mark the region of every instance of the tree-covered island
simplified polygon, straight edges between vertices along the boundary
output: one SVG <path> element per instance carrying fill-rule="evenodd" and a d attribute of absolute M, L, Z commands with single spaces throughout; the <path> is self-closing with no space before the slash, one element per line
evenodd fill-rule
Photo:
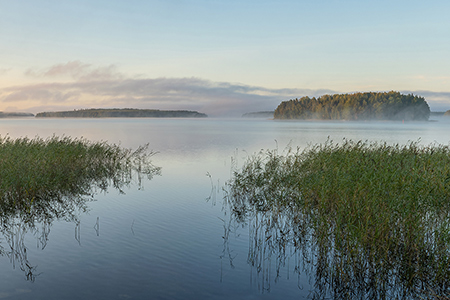
<path fill-rule="evenodd" d="M 200 118 L 207 117 L 207 115 L 196 111 L 178 110 L 167 110 L 145 109 L 139 109 L 126 108 L 122 109 L 85 109 L 69 111 L 49 112 L 41 112 L 35 115 L 38 118 L 44 117 L 59 118 L 102 118 L 127 117 L 150 118 Z"/>
<path fill-rule="evenodd" d="M 324 95 L 317 98 L 304 97 L 282 102 L 276 109 L 274 115 L 274 119 L 311 119 L 334 120 L 403 120 L 428 121 L 430 114 L 430 109 L 428 104 L 423 97 L 413 95 L 413 94 L 404 95 L 394 91 L 388 92 L 371 92 L 347 94 Z"/>
<path fill-rule="evenodd" d="M 0 118 L 7 118 L 30 117 L 34 117 L 34 114 L 30 113 L 22 112 L 0 112 Z"/>

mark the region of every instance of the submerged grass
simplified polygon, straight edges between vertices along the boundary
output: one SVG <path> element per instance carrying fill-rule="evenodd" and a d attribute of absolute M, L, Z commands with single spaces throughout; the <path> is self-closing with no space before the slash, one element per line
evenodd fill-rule
<path fill-rule="evenodd" d="M 272 220 L 266 224 L 284 222 L 274 227 L 284 226 L 282 236 L 290 236 L 289 243 L 302 246 L 306 238 L 315 251 L 316 288 L 326 289 L 338 298 L 390 298 L 395 290 L 395 297 L 424 297 L 428 295 L 449 295 L 450 289 L 450 147 L 434 144 L 422 147 L 418 142 L 412 142 L 407 145 L 390 145 L 383 143 L 356 142 L 345 140 L 340 145 L 329 140 L 325 144 L 312 146 L 303 151 L 291 149 L 283 154 L 271 151 L 253 156 L 246 162 L 241 170 L 235 172 L 229 184 L 230 199 L 235 215 L 241 219 L 250 212 L 270 212 Z M 278 213 L 289 211 L 288 221 Z M 288 234 L 285 229 L 287 222 L 291 228 Z M 278 245 L 278 249 L 282 249 L 284 245 Z"/>

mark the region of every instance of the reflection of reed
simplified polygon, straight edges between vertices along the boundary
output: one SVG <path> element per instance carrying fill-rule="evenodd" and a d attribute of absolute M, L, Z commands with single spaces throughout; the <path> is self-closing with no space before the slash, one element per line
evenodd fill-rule
<path fill-rule="evenodd" d="M 38 240 L 37 248 L 43 250 L 47 245 L 48 240 L 50 232 L 51 223 L 47 223 L 45 222 L 41 224 L 41 231 L 38 235 L 38 237 L 37 242 Z"/>
<path fill-rule="evenodd" d="M 94 226 L 95 231 L 97 236 L 99 236 L 99 231 L 100 233 L 99 228 L 100 230 L 99 225 L 99 217 L 97 217 L 96 224 Z"/>
<path fill-rule="evenodd" d="M 1 232 L 8 247 L 6 249 L 2 246 L 0 249 L 1 254 L 7 256 L 9 258 L 14 269 L 18 266 L 21 271 L 22 269 L 28 281 L 34 281 L 39 274 L 35 274 L 36 267 L 31 264 L 28 260 L 27 253 L 27 248 L 24 243 L 25 235 L 28 230 L 27 226 L 19 222 L 17 223 L 12 220 L 9 222 L 4 222 L 7 220 L 2 220 Z M 40 241 L 42 241 L 42 235 L 38 240 L 38 246 Z M 33 231 L 38 232 L 35 227 Z M 45 241 L 44 248 L 46 243 L 46 239 Z"/>
<path fill-rule="evenodd" d="M 232 251 L 229 246 L 229 239 L 230 233 L 234 232 L 234 231 L 231 227 L 231 223 L 226 221 L 223 219 L 221 219 L 224 224 L 223 223 L 224 232 L 222 237 L 223 241 L 223 248 L 222 253 L 220 256 L 221 263 L 220 282 L 224 281 L 223 280 L 223 262 L 225 258 L 228 261 L 231 268 L 234 269 L 234 265 L 233 261 L 235 257 L 232 255 Z"/>
<path fill-rule="evenodd" d="M 80 246 L 81 244 L 81 223 L 78 219 L 78 222 L 77 220 L 75 224 L 75 228 L 74 237 L 76 241 L 77 241 Z"/>
<path fill-rule="evenodd" d="M 245 225 L 248 226 L 249 234 L 249 239 L 247 263 L 253 268 L 251 282 L 256 282 L 258 289 L 262 292 L 269 292 L 271 288 L 271 282 L 277 282 L 281 275 L 283 268 L 287 269 L 286 275 L 289 279 L 290 273 L 289 269 L 292 261 L 294 266 L 293 273 L 297 275 L 299 289 L 303 288 L 300 280 L 300 276 L 305 270 L 303 266 L 305 261 L 311 261 L 308 255 L 310 251 L 308 247 L 309 243 L 305 235 L 305 224 L 302 224 L 303 219 L 295 211 L 295 207 L 277 207 L 273 209 L 267 206 L 258 204 L 254 206 L 247 202 L 238 200 L 235 198 L 226 197 L 224 204 L 225 215 L 229 215 L 229 219 L 224 225 L 225 233 L 223 237 L 224 242 L 223 253 L 227 254 L 229 260 L 231 265 L 233 264 L 232 249 L 230 245 L 229 235 L 234 232 L 237 236 L 237 229 Z"/>
<path fill-rule="evenodd" d="M 209 177 L 211 185 L 211 189 L 210 194 L 206 199 L 207 202 L 211 202 L 213 204 L 211 205 L 216 205 L 216 197 L 218 193 L 218 189 L 216 188 L 219 186 L 219 182 L 218 180 L 217 185 L 213 182 L 211 174 L 208 172 L 207 171 L 206 176 Z"/>
<path fill-rule="evenodd" d="M 429 283 L 430 278 L 447 275 L 438 273 L 442 270 L 433 270 L 431 266 L 426 267 L 425 261 L 421 263 L 421 259 L 428 259 L 419 253 L 411 254 L 400 248 L 398 253 L 392 253 L 388 259 L 377 257 L 376 249 L 363 249 L 359 246 L 350 244 L 342 245 L 342 241 L 333 240 L 332 238 L 323 240 L 316 237 L 317 232 L 310 229 L 308 221 L 292 206 L 286 207 L 282 205 L 269 210 L 265 209 L 259 210 L 250 204 L 246 208 L 240 203 L 235 207 L 232 202 L 226 211 L 232 214 L 225 231 L 223 253 L 227 254 L 231 265 L 233 264 L 232 250 L 229 239 L 229 234 L 234 231 L 228 225 L 237 222 L 235 228 L 243 224 L 247 224 L 249 231 L 248 264 L 253 268 L 255 276 L 251 281 L 255 280 L 261 292 L 270 292 L 272 282 L 277 282 L 284 268 L 289 279 L 289 269 L 291 262 L 294 268 L 292 273 L 297 275 L 299 289 L 303 288 L 300 278 L 302 274 L 306 275 L 310 274 L 314 277 L 313 290 L 309 296 L 313 299 L 372 299 L 449 299 L 443 296 L 448 282 L 440 280 L 440 285 L 432 287 Z M 413 279 L 421 283 L 411 285 L 411 276 L 420 276 Z M 426 295 L 431 298 L 419 298 Z M 329 226 L 329 232 L 334 230 Z M 448 265 L 444 271 L 448 272 Z"/>

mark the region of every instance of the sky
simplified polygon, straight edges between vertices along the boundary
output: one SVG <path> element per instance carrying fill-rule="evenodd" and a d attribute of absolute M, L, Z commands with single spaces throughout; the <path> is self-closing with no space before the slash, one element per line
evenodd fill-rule
<path fill-rule="evenodd" d="M 0 0 L 0 111 L 38 112 L 92 108 L 132 108 L 197 110 L 212 116 L 239 116 L 247 112 L 274 110 L 282 101 L 307 96 L 320 96 L 324 94 L 387 91 L 393 90 L 424 97 L 434 112 L 450 110 L 450 1 L 380 0 L 275 0 L 126 0 Z"/>

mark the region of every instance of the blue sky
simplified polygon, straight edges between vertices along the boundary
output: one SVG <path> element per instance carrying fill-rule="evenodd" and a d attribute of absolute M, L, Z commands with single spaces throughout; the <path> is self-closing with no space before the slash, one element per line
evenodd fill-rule
<path fill-rule="evenodd" d="M 433 110 L 450 110 L 450 1 L 339 1 L 327 0 L 305 1 L 255 1 L 251 0 L 203 1 L 166 0 L 162 1 L 104 1 L 94 0 L 86 1 L 0 0 L 0 110 L 36 112 L 46 110 L 59 110 L 98 107 L 131 107 L 165 109 L 194 109 L 216 116 L 228 115 L 237 116 L 249 111 L 272 110 L 282 101 L 303 96 L 319 96 L 325 93 L 343 93 L 394 90 L 424 96 Z"/>

